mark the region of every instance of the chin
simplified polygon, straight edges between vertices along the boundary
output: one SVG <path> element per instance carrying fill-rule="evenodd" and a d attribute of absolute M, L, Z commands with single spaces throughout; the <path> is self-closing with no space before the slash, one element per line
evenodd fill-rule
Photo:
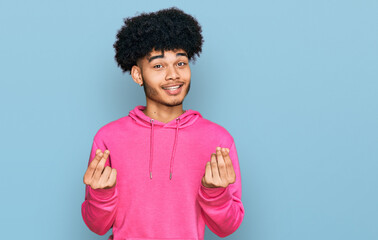
<path fill-rule="evenodd" d="M 183 104 L 184 99 L 175 99 L 170 101 L 166 101 L 163 103 L 167 106 L 172 106 L 170 107 L 178 106 Z"/>

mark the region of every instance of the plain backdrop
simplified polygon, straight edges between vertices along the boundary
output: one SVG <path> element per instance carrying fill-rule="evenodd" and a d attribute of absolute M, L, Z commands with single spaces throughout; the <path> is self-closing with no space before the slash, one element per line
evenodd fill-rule
<path fill-rule="evenodd" d="M 0 219 L 1 239 L 107 239 L 111 232 L 102 237 L 92 233 L 83 222 L 80 209 L 84 198 L 83 175 L 87 167 L 93 136 L 101 126 L 126 115 L 137 105 L 145 105 L 143 89 L 133 82 L 129 74 L 123 74 L 114 59 L 113 43 L 124 18 L 169 7 L 176 6 L 197 18 L 202 26 L 204 39 L 203 52 L 196 62 L 191 63 L 192 75 L 192 87 L 184 103 L 184 109 L 196 109 L 206 118 L 225 127 L 234 136 L 241 168 L 245 217 L 240 229 L 225 239 L 258 240 L 378 239 L 378 95 L 378 1 L 319 0 L 215 1 L 142 1 L 100 1 L 96 0 L 34 1 L 0 0 L 0 95 L 1 113 L 0 136 L 1 156 Z M 207 228 L 205 239 L 220 239 Z"/>

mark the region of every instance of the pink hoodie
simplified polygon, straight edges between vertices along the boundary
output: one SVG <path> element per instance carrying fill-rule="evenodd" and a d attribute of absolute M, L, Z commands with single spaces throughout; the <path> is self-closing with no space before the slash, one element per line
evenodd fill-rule
<path fill-rule="evenodd" d="M 95 135 L 90 156 L 90 161 L 94 158 L 96 149 L 110 149 L 109 159 L 105 164 L 117 170 L 117 185 L 110 189 L 96 189 L 86 186 L 85 200 L 82 205 L 82 214 L 85 224 L 95 233 L 103 235 L 112 227 L 113 233 L 108 239 L 121 240 L 161 239 L 180 240 L 204 240 L 205 223 L 211 231 L 221 237 L 225 237 L 233 233 L 240 225 L 244 216 L 244 209 L 241 200 L 242 191 L 240 170 L 237 153 L 233 137 L 221 126 L 203 118 L 199 112 L 192 110 L 187 110 L 177 118 L 167 123 L 160 122 L 145 115 L 142 111 L 146 106 L 136 106 L 128 115 L 105 125 Z M 201 180 L 204 175 L 206 162 L 210 161 L 211 153 L 215 152 L 217 146 L 229 148 L 236 176 L 236 182 L 225 188 L 207 188 L 201 185 Z"/>

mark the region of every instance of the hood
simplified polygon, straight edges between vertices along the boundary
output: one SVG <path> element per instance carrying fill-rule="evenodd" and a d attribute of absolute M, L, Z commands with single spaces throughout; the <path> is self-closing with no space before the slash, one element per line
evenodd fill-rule
<path fill-rule="evenodd" d="M 175 132 L 175 136 L 174 145 L 172 146 L 172 150 L 170 164 L 170 172 L 169 174 L 170 180 L 172 179 L 173 171 L 174 160 L 176 148 L 179 137 L 179 129 L 191 126 L 196 120 L 203 116 L 199 112 L 190 109 L 185 111 L 185 112 L 175 119 L 167 123 L 160 122 L 156 120 L 149 117 L 142 112 L 146 107 L 146 106 L 139 105 L 129 112 L 129 116 L 138 124 L 144 127 L 151 128 L 150 139 L 150 147 L 149 170 L 149 175 L 151 180 L 152 178 L 153 152 L 154 142 L 154 128 L 157 127 L 170 128 Z"/>

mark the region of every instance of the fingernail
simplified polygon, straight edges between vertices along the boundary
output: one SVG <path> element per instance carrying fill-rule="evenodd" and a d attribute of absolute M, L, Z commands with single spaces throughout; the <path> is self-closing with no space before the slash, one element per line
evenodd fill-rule
<path fill-rule="evenodd" d="M 219 150 L 222 148 L 218 147 L 215 149 Z"/>

